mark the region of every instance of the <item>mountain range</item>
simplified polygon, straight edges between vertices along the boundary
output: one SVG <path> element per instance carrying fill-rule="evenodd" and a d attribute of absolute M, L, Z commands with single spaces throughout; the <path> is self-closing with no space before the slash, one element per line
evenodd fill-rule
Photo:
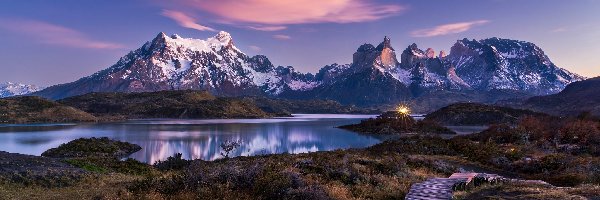
<path fill-rule="evenodd" d="M 229 33 L 221 31 L 213 37 L 204 40 L 187 38 L 160 33 L 152 40 L 124 56 L 113 66 L 73 82 L 53 86 L 31 94 L 52 99 L 59 99 L 94 92 L 144 92 L 164 90 L 205 90 L 217 96 L 262 96 L 295 99 L 324 99 L 362 106 L 370 106 L 396 103 L 434 94 L 456 94 L 479 93 L 490 94 L 495 99 L 500 98 L 497 91 L 509 91 L 525 95 L 543 95 L 558 93 L 568 84 L 585 78 L 554 65 L 539 47 L 532 43 L 514 40 L 494 38 L 479 40 L 460 39 L 452 46 L 449 55 L 442 51 L 438 53 L 430 48 L 423 50 L 412 44 L 400 52 L 400 61 L 391 43 L 391 39 L 387 37 L 378 45 L 366 44 L 360 45 L 352 57 L 352 64 L 331 64 L 320 69 L 316 74 L 302 73 L 290 66 L 274 66 L 265 55 L 249 56 L 236 47 L 233 39 Z"/>
<path fill-rule="evenodd" d="M 39 91 L 41 88 L 34 85 L 25 84 L 9 82 L 4 82 L 6 83 L 0 83 L 0 98 L 28 94 L 34 92 Z"/>

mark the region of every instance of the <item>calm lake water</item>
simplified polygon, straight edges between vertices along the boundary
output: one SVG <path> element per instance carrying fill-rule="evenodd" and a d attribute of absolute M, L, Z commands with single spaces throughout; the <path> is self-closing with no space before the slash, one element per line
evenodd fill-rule
<path fill-rule="evenodd" d="M 34 155 L 39 155 L 47 149 L 56 147 L 63 143 L 83 137 L 107 137 L 140 145 L 144 149 L 130 156 L 143 162 L 153 163 L 159 160 L 163 160 L 176 153 L 182 153 L 185 159 L 194 159 L 213 160 L 221 157 L 220 144 L 227 140 L 241 140 L 242 144 L 236 151 L 232 152 L 233 156 L 244 156 L 279 153 L 299 153 L 340 149 L 367 147 L 381 142 L 384 138 L 359 134 L 336 128 L 336 126 L 360 122 L 360 120 L 375 116 L 369 115 L 301 114 L 291 118 L 253 119 L 178 120 L 163 119 L 151 120 L 138 120 L 116 123 L 82 124 L 47 124 L 25 125 L 0 125 L 0 150 L 4 151 Z"/>

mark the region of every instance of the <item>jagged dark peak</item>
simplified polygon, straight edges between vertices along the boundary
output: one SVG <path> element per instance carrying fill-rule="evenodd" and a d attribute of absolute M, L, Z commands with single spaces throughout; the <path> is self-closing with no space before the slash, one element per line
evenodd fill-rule
<path fill-rule="evenodd" d="M 427 58 L 434 58 L 436 53 L 434 49 L 430 48 L 426 48 L 428 49 L 425 51 Z"/>
<path fill-rule="evenodd" d="M 262 72 L 264 73 L 269 72 L 274 70 L 274 66 L 270 61 L 265 55 L 256 55 L 252 57 L 249 60 L 252 66 L 252 68 L 258 72 Z"/>
<path fill-rule="evenodd" d="M 327 65 L 323 67 L 315 74 L 316 78 L 316 79 L 321 80 L 329 79 L 337 76 L 345 72 L 349 69 L 351 65 L 349 64 L 344 64 L 332 63 L 334 64 Z"/>
<path fill-rule="evenodd" d="M 392 50 L 393 51 L 395 51 L 391 45 L 391 41 L 389 37 L 385 36 L 384 37 L 383 43 L 382 41 L 379 45 L 378 45 L 376 49 L 379 51 L 383 51 L 381 50 L 388 48 Z"/>
<path fill-rule="evenodd" d="M 163 39 L 167 37 L 168 37 L 166 33 L 164 32 L 159 32 L 155 38 L 154 37 L 155 41 L 157 39 Z"/>
<path fill-rule="evenodd" d="M 145 44 L 144 44 L 143 48 L 146 50 L 152 50 L 161 48 L 165 47 L 168 36 L 167 35 L 165 32 L 161 32 L 157 34 L 157 35 L 153 40 Z"/>
<path fill-rule="evenodd" d="M 297 72 L 294 67 L 290 66 L 279 66 L 275 68 L 276 70 L 285 74 L 294 73 L 296 73 Z"/>
<path fill-rule="evenodd" d="M 491 37 L 493 38 L 489 38 L 480 40 L 476 40 L 474 39 L 470 40 L 466 38 L 456 41 L 458 42 L 454 45 L 462 45 L 467 46 L 471 48 L 480 48 L 484 46 L 493 46 L 500 51 L 508 49 L 521 48 L 525 48 L 528 50 L 533 50 L 534 48 L 538 48 L 536 45 L 530 42 L 510 39 L 506 39 L 495 37 Z"/>
<path fill-rule="evenodd" d="M 362 45 L 357 49 L 357 52 L 371 52 L 375 50 L 375 47 L 371 44 L 366 43 Z"/>
<path fill-rule="evenodd" d="M 413 43 L 414 44 L 409 45 L 403 52 L 402 54 L 411 55 L 420 56 L 418 57 L 423 57 L 425 56 L 425 52 L 422 50 L 418 48 L 417 44 Z"/>

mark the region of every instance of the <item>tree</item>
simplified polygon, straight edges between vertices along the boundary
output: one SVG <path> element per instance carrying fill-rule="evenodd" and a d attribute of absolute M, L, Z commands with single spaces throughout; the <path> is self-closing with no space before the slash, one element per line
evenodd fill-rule
<path fill-rule="evenodd" d="M 229 158 L 230 153 L 236 149 L 240 146 L 241 146 L 241 140 L 226 140 L 220 144 L 220 146 L 223 152 L 220 153 L 223 157 L 228 158 Z"/>

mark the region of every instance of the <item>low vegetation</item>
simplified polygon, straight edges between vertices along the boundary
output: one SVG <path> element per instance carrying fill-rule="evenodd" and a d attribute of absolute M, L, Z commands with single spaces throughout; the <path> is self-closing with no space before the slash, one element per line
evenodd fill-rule
<path fill-rule="evenodd" d="M 227 158 L 209 161 L 183 159 L 180 153 L 151 165 L 130 159 L 122 161 L 116 158 L 115 149 L 122 149 L 123 143 L 103 139 L 89 144 L 93 139 L 77 140 L 61 146 L 58 155 L 83 155 L 61 159 L 30 156 L 20 158 L 28 161 L 27 170 L 37 176 L 20 176 L 16 179 L 10 174 L 21 174 L 0 171 L 1 180 L 10 180 L 0 183 L 0 196 L 19 197 L 31 195 L 43 187 L 48 196 L 64 196 L 81 198 L 140 199 L 391 199 L 403 199 L 412 184 L 434 177 L 446 177 L 457 171 L 472 170 L 485 173 L 493 173 L 511 178 L 541 180 L 553 185 L 536 182 L 509 182 L 481 187 L 456 194 L 457 199 L 495 198 L 500 199 L 600 199 L 600 120 L 589 114 L 571 118 L 558 118 L 547 116 L 524 116 L 514 124 L 494 124 L 488 129 L 480 133 L 444 139 L 433 134 L 418 134 L 386 141 L 368 148 L 297 154 L 284 154 Z M 387 113 L 368 122 L 377 127 L 386 126 L 396 131 L 427 130 L 409 119 L 400 122 L 398 113 Z M 64 182 L 47 182 L 64 177 L 54 174 L 36 174 L 40 171 L 46 171 L 45 164 L 33 161 L 40 158 L 60 163 L 55 165 L 84 176 Z M 225 156 L 228 149 L 235 148 L 236 142 L 222 144 Z M 94 182 L 104 183 L 82 193 L 79 189 L 92 186 Z M 4 167 L 11 162 L 2 161 L 0 167 Z M 84 151 L 88 153 L 68 153 Z"/>
<path fill-rule="evenodd" d="M 355 106 L 351 105 L 343 105 L 336 101 L 330 100 L 303 100 L 281 99 L 277 99 L 262 97 L 245 97 L 244 99 L 254 102 L 256 105 L 266 112 L 273 113 L 277 113 L 281 115 L 287 115 L 295 113 L 312 114 L 321 114 L 325 113 L 332 114 L 375 114 L 382 113 L 378 110 L 374 109 L 368 109 Z"/>
<path fill-rule="evenodd" d="M 60 103 L 78 108 L 99 117 L 107 119 L 124 119 L 147 118 L 189 118 L 193 119 L 212 118 L 261 118 L 272 117 L 276 115 L 262 110 L 251 102 L 236 98 L 216 97 L 205 91 L 179 90 L 174 91 L 145 92 L 139 93 L 93 93 L 67 98 L 59 101 Z"/>
<path fill-rule="evenodd" d="M 470 191 L 460 192 L 455 195 L 454 199 L 460 200 L 481 199 L 558 199 L 563 200 L 567 199 L 576 200 L 599 199 L 600 195 L 600 186 L 590 184 L 586 184 L 575 187 L 563 188 L 558 188 L 544 184 L 526 183 L 512 183 L 508 183 L 493 185 L 487 185 L 476 188 Z"/>
<path fill-rule="evenodd" d="M 59 147 L 50 149 L 42 153 L 42 156 L 48 157 L 63 158 L 93 157 L 101 157 L 120 158 L 125 157 L 142 149 L 139 145 L 118 141 L 112 140 L 106 137 L 98 138 L 91 137 L 93 138 L 83 138 L 71 141 L 67 143 L 59 145 Z"/>
<path fill-rule="evenodd" d="M 0 123 L 16 124 L 31 123 L 62 123 L 109 121 L 117 121 L 131 119 L 158 118 L 195 119 L 234 118 L 252 118 L 289 117 L 293 113 L 317 114 L 322 113 L 374 113 L 378 111 L 343 105 L 337 102 L 329 100 L 298 100 L 272 99 L 264 97 L 216 97 L 205 91 L 183 90 L 171 90 L 167 91 L 132 93 L 120 93 L 116 92 L 102 93 L 92 93 L 63 99 L 56 102 L 33 96 L 15 97 L 0 99 Z"/>
<path fill-rule="evenodd" d="M 395 111 L 391 111 L 374 118 L 363 120 L 358 124 L 340 126 L 340 128 L 362 133 L 377 134 L 385 134 L 389 135 L 394 134 L 400 135 L 401 134 L 415 133 L 424 134 L 456 134 L 451 130 L 439 125 L 436 122 L 423 120 L 417 121 L 408 115 L 399 113 Z"/>
<path fill-rule="evenodd" d="M 434 121 L 442 125 L 455 126 L 473 126 L 497 124 L 502 123 L 515 124 L 522 118 L 528 116 L 547 117 L 548 115 L 527 110 L 523 110 L 475 103 L 457 103 L 442 108 L 427 115 L 425 119 L 427 121 Z"/>
<path fill-rule="evenodd" d="M 72 107 L 63 105 L 59 103 L 41 98 L 41 97 L 24 96 L 20 97 L 13 97 L 0 99 L 0 124 L 5 123 L 13 124 L 18 123 L 53 123 L 76 122 L 94 122 L 98 120 L 96 117 L 90 114 Z"/>

